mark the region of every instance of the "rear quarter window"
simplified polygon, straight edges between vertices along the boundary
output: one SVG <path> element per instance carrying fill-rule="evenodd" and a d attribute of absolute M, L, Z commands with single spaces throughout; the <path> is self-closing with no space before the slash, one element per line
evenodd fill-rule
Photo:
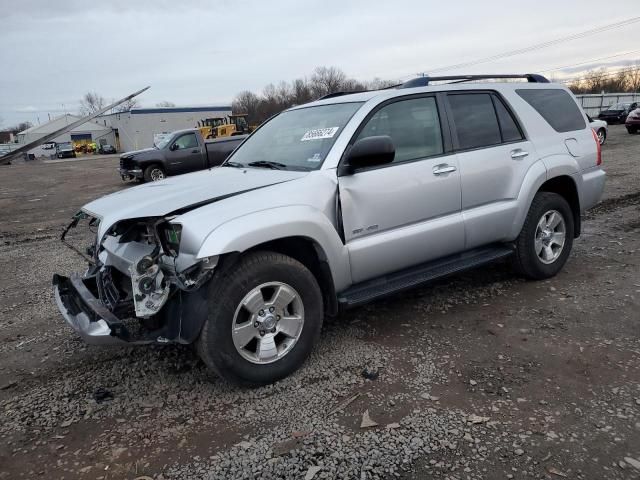
<path fill-rule="evenodd" d="M 516 93 L 536 110 L 554 130 L 561 133 L 584 129 L 586 126 L 583 115 L 578 106 L 571 96 L 566 91 L 559 89 L 517 89 Z"/>

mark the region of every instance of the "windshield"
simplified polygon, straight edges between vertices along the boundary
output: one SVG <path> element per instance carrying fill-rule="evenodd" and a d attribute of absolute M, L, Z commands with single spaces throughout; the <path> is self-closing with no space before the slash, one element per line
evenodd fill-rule
<path fill-rule="evenodd" d="M 233 166 L 250 166 L 256 161 L 263 166 L 267 163 L 274 163 L 280 169 L 308 171 L 320 168 L 326 156 L 345 125 L 362 104 L 361 102 L 353 102 L 318 106 L 286 111 L 278 115 L 261 127 L 238 148 L 229 159 L 229 164 Z"/>
<path fill-rule="evenodd" d="M 163 149 L 171 140 L 174 137 L 171 135 L 169 135 L 165 137 L 160 139 L 155 142 L 155 147 L 159 149 Z"/>

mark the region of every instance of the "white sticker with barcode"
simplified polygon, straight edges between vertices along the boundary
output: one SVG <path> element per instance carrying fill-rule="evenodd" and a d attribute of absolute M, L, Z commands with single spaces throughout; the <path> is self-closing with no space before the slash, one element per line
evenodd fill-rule
<path fill-rule="evenodd" d="M 336 134 L 340 127 L 329 127 L 327 128 L 322 128 L 309 130 L 305 133 L 301 139 L 301 141 L 306 141 L 322 139 L 331 138 Z"/>

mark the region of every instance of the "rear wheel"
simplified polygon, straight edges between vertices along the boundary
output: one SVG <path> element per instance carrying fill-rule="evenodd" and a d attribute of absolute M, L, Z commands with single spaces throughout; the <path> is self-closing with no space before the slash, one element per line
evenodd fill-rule
<path fill-rule="evenodd" d="M 598 142 L 599 140 L 600 145 L 602 145 L 605 143 L 606 139 L 606 132 L 604 128 L 600 128 L 597 132 Z"/>
<path fill-rule="evenodd" d="M 549 192 L 539 192 L 535 196 L 520 234 L 515 242 L 516 250 L 513 261 L 515 269 L 521 274 L 531 279 L 544 279 L 554 276 L 562 269 L 571 251 L 574 235 L 574 225 L 573 214 L 569 205 L 563 197 L 557 194 Z"/>
<path fill-rule="evenodd" d="M 255 386 L 272 383 L 287 376 L 299 368 L 309 355 L 320 333 L 323 317 L 323 305 L 321 291 L 313 274 L 301 263 L 285 255 L 271 252 L 254 252 L 245 256 L 233 269 L 212 280 L 209 286 L 209 313 L 197 343 L 197 349 L 204 363 L 226 379 L 234 383 Z"/>
<path fill-rule="evenodd" d="M 164 171 L 162 167 L 158 165 L 151 165 L 145 168 L 144 175 L 144 180 L 148 182 L 155 181 L 163 180 L 166 176 Z"/>

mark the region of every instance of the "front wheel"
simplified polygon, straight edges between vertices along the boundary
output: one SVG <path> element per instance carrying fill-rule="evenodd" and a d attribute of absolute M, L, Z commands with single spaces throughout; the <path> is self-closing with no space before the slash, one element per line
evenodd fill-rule
<path fill-rule="evenodd" d="M 163 180 L 165 177 L 165 173 L 162 167 L 158 165 L 149 165 L 144 171 L 144 179 L 146 182 Z"/>
<path fill-rule="evenodd" d="M 569 205 L 563 197 L 557 194 L 549 192 L 538 192 L 535 196 L 520 234 L 516 240 L 515 245 L 516 249 L 513 261 L 516 271 L 526 277 L 539 280 L 554 276 L 562 269 L 571 251 L 574 235 L 574 225 L 573 214 Z"/>
<path fill-rule="evenodd" d="M 204 363 L 224 378 L 233 383 L 252 386 L 269 384 L 287 376 L 299 368 L 309 355 L 320 333 L 323 317 L 323 304 L 321 291 L 313 274 L 298 261 L 282 254 L 267 251 L 250 253 L 240 260 L 233 268 L 213 278 L 209 285 L 209 307 L 208 316 L 197 341 L 197 349 Z"/>
<path fill-rule="evenodd" d="M 633 126 L 628 126 L 626 127 L 629 134 L 634 134 L 638 132 L 637 127 Z"/>

